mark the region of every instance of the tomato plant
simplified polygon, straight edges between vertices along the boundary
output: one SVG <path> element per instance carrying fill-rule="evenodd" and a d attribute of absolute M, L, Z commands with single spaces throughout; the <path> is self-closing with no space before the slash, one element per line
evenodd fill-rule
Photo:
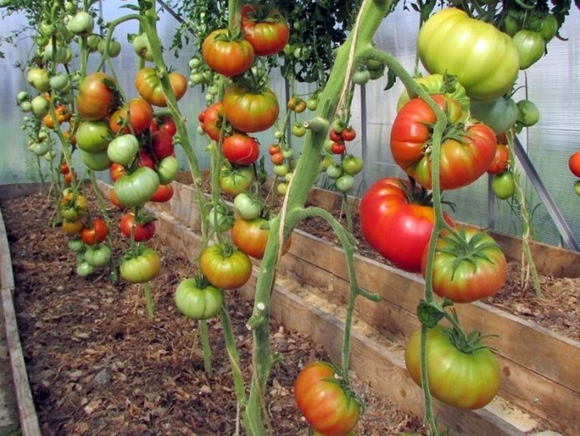
<path fill-rule="evenodd" d="M 199 260 L 199 267 L 201 272 L 211 285 L 223 289 L 235 289 L 241 287 L 250 279 L 252 272 L 252 266 L 251 261 L 247 254 L 240 250 L 225 243 L 220 243 L 208 246 L 202 250 Z"/>
<path fill-rule="evenodd" d="M 204 320 L 212 318 L 218 314 L 222 306 L 223 299 L 223 295 L 222 291 L 215 287 L 207 284 L 200 280 L 193 278 L 186 278 L 180 282 L 175 292 L 174 298 L 176 305 L 180 312 L 189 318 L 195 320 Z"/>
<path fill-rule="evenodd" d="M 113 77 L 101 72 L 95 72 L 88 75 L 81 81 L 76 99 L 76 109 L 80 116 L 87 120 L 97 120 L 105 118 L 117 106 L 117 84 Z"/>
<path fill-rule="evenodd" d="M 258 159 L 260 152 L 259 143 L 257 139 L 241 133 L 235 133 L 232 135 L 228 136 L 223 139 L 222 146 L 223 155 L 230 163 L 240 165 L 251 165 Z"/>
<path fill-rule="evenodd" d="M 254 5 L 244 5 L 241 10 L 242 18 L 242 29 L 244 37 L 252 46 L 255 54 L 259 56 L 266 56 L 275 54 L 281 51 L 288 41 L 290 32 L 287 24 L 284 18 L 277 9 Z"/>
<path fill-rule="evenodd" d="M 148 67 L 140 69 L 137 73 L 135 79 L 135 87 L 142 98 L 147 102 L 152 105 L 160 107 L 167 107 L 167 101 L 163 91 L 162 85 L 155 69 Z M 168 72 L 168 77 L 172 91 L 177 101 L 181 99 L 187 90 L 187 80 L 184 75 L 176 71 Z"/>
<path fill-rule="evenodd" d="M 447 112 L 450 120 L 441 142 L 440 173 L 440 186 L 442 190 L 455 189 L 468 185 L 485 173 L 495 154 L 497 142 L 496 137 L 492 129 L 481 123 L 467 124 L 453 124 L 461 119 L 461 108 L 458 102 L 449 97 L 442 95 L 433 95 L 433 99 L 443 110 Z M 431 144 L 432 126 L 436 121 L 435 113 L 424 100 L 418 98 L 412 100 L 403 107 L 395 118 L 391 132 L 391 150 L 396 163 L 422 186 L 431 190 L 432 184 Z"/>
<path fill-rule="evenodd" d="M 359 420 L 360 408 L 357 400 L 352 393 L 342 386 L 334 368 L 326 362 L 316 361 L 305 366 L 299 374 L 294 383 L 294 394 L 297 405 L 306 420 L 313 429 L 326 436 L 344 436 L 354 429 Z"/>
<path fill-rule="evenodd" d="M 580 177 L 580 151 L 574 153 L 569 157 L 568 164 L 571 173 L 577 177 Z"/>
<path fill-rule="evenodd" d="M 421 271 L 421 261 L 423 253 L 430 239 L 434 224 L 435 217 L 433 208 L 429 203 L 429 199 L 424 190 L 416 191 L 406 181 L 395 178 L 385 178 L 375 182 L 363 196 L 360 205 L 360 213 L 361 229 L 364 237 L 375 250 L 396 266 L 407 271 L 416 272 Z M 452 223 L 451 219 L 446 215 L 447 222 Z"/>
<path fill-rule="evenodd" d="M 500 247 L 489 234 L 474 228 L 463 226 L 457 230 L 457 234 L 452 234 L 446 228 L 441 232 L 436 242 L 436 249 L 433 266 L 433 290 L 437 295 L 459 303 L 467 303 L 494 295 L 504 286 L 507 276 L 507 261 Z M 428 247 L 426 247 L 422 259 L 422 273 L 425 278 L 428 256 Z"/>
<path fill-rule="evenodd" d="M 138 220 L 135 219 L 135 212 L 127 212 L 120 218 L 120 229 L 122 234 L 128 238 L 132 236 L 135 242 L 148 241 L 155 235 L 156 227 L 153 219 L 148 216 L 140 216 Z"/>
<path fill-rule="evenodd" d="M 228 30 L 224 28 L 215 30 L 206 37 L 202 45 L 202 51 L 203 57 L 208 66 L 214 71 L 220 74 L 230 77 L 241 75 L 250 68 L 254 60 L 254 49 L 248 40 L 231 38 L 228 34 Z"/>
<path fill-rule="evenodd" d="M 223 100 L 223 109 L 226 117 L 233 127 L 240 131 L 250 133 L 263 131 L 273 126 L 279 115 L 279 107 L 277 98 L 273 91 L 267 87 L 260 90 L 253 90 L 248 86 L 239 82 L 229 84 L 226 89 Z"/>
<path fill-rule="evenodd" d="M 89 223 L 85 223 L 84 227 L 80 232 L 81 238 L 85 245 L 89 245 L 89 246 L 101 243 L 105 240 L 108 234 L 108 228 L 105 222 L 98 218 L 93 218 Z"/>
<path fill-rule="evenodd" d="M 500 97 L 509 91 L 517 78 L 520 66 L 518 50 L 510 37 L 496 28 L 491 24 L 471 18 L 462 10 L 455 8 L 448 8 L 437 12 L 428 19 L 420 29 L 417 44 L 419 57 L 426 70 L 432 73 L 456 75 L 457 79 L 465 88 L 468 96 L 477 100 L 488 100 Z"/>
<path fill-rule="evenodd" d="M 500 371 L 498 362 L 490 350 L 477 344 L 473 347 L 453 331 L 439 326 L 427 330 L 427 369 L 431 394 L 439 400 L 458 408 L 465 409 L 475 409 L 483 407 L 489 403 L 496 395 L 500 384 Z M 421 331 L 419 330 L 411 335 L 405 351 L 405 362 L 411 378 L 421 387 L 421 368 L 420 349 Z"/>
<path fill-rule="evenodd" d="M 140 246 L 136 252 L 125 257 L 120 264 L 120 273 L 123 279 L 131 283 L 144 283 L 154 279 L 159 275 L 162 265 L 160 256 L 154 249 L 144 246 Z"/>

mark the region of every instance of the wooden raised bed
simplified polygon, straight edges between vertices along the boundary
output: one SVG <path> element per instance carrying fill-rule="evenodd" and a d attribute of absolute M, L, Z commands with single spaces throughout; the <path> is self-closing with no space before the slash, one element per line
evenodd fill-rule
<path fill-rule="evenodd" d="M 477 329 L 488 335 L 498 335 L 493 342 L 502 370 L 502 384 L 500 395 L 512 405 L 549 422 L 553 429 L 570 436 L 580 435 L 580 420 L 577 415 L 580 405 L 580 377 L 579 373 L 580 343 L 488 305 L 479 302 L 456 306 L 465 329 Z M 416 414 L 422 414 L 421 391 L 406 374 L 402 357 L 402 349 L 390 349 L 380 344 L 381 337 L 398 336 L 407 337 L 419 327 L 414 311 L 423 291 L 424 281 L 419 277 L 357 255 L 357 273 L 361 287 L 381 295 L 381 301 L 376 303 L 361 299 L 357 303 L 357 318 L 379 334 L 375 341 L 355 331 L 352 354 L 352 366 L 362 379 L 368 380 L 377 391 L 395 400 L 400 407 Z M 348 297 L 349 287 L 343 250 L 330 243 L 296 229 L 291 249 L 281 261 L 281 274 L 308 288 L 311 295 L 343 308 Z M 274 313 L 287 327 L 309 335 L 327 348 L 333 358 L 339 358 L 342 323 L 340 319 L 308 303 L 294 291 L 286 289 L 282 284 L 275 289 Z M 191 256 L 199 245 L 195 235 L 199 228 L 199 215 L 196 209 L 195 191 L 190 185 L 174 182 L 175 193 L 172 201 L 154 208 L 159 216 L 160 235 L 186 255 Z M 457 434 L 477 436 L 524 434 L 497 414 L 494 404 L 478 411 L 459 411 L 438 403 L 437 412 L 443 421 Z M 580 255 L 541 244 L 533 244 L 532 248 L 540 271 L 548 274 L 574 277 L 579 275 Z M 509 258 L 519 259 L 518 240 L 504 235 L 497 238 Z M 316 189 L 310 200 L 330 210 L 337 196 Z M 243 289 L 248 298 L 253 298 L 253 283 Z"/>

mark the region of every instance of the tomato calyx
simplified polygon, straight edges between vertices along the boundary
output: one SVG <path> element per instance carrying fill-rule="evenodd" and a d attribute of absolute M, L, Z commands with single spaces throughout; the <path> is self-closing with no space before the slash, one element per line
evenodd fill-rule
<path fill-rule="evenodd" d="M 493 350 L 488 346 L 483 344 L 482 341 L 486 338 L 491 337 L 496 335 L 483 335 L 480 331 L 474 330 L 467 334 L 459 327 L 457 314 L 454 310 L 452 317 L 455 325 L 451 328 L 441 327 L 442 332 L 447 335 L 450 341 L 455 347 L 456 349 L 465 354 L 472 354 L 483 349 L 488 349 Z"/>
<path fill-rule="evenodd" d="M 427 302 L 424 300 L 422 298 L 417 307 L 416 313 L 418 318 L 421 323 L 429 328 L 433 328 L 446 316 L 445 307 L 449 306 L 453 304 L 450 300 L 444 299 L 441 301 L 435 301 Z"/>

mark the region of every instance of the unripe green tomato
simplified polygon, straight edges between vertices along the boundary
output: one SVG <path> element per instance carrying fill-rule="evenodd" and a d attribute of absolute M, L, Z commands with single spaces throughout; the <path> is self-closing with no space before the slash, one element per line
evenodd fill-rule
<path fill-rule="evenodd" d="M 542 36 L 537 32 L 525 29 L 521 29 L 512 38 L 519 54 L 520 64 L 520 69 L 525 70 L 538 61 L 545 53 L 546 44 Z"/>
<path fill-rule="evenodd" d="M 280 177 L 282 177 L 286 175 L 290 170 L 289 165 L 287 164 L 282 164 L 278 165 L 274 165 L 273 170 L 274 174 Z"/>
<path fill-rule="evenodd" d="M 53 90 L 62 92 L 68 90 L 71 86 L 71 82 L 68 74 L 64 73 L 58 73 L 50 78 L 49 84 L 52 89 Z"/>
<path fill-rule="evenodd" d="M 39 119 L 41 119 L 48 113 L 49 109 L 49 103 L 43 95 L 38 95 L 32 99 L 31 104 L 32 113 Z"/>
<path fill-rule="evenodd" d="M 86 42 L 87 40 L 87 48 L 91 54 L 98 50 L 99 44 L 104 40 L 100 36 L 95 34 L 92 34 L 87 37 Z"/>
<path fill-rule="evenodd" d="M 34 87 L 37 91 L 42 92 L 46 92 L 50 90 L 50 80 L 48 72 L 44 69 L 35 67 L 28 69 L 27 76 L 27 82 Z"/>
<path fill-rule="evenodd" d="M 123 165 L 128 165 L 132 163 L 136 156 L 139 150 L 139 142 L 135 136 L 131 134 L 127 134 L 118 136 L 110 142 L 106 150 L 108 156 L 111 161 Z"/>
<path fill-rule="evenodd" d="M 202 63 L 200 59 L 196 57 L 193 57 L 189 62 L 189 66 L 191 69 L 198 68 Z"/>
<path fill-rule="evenodd" d="M 333 179 L 337 179 L 338 178 L 342 175 L 343 171 L 341 166 L 336 164 L 331 164 L 333 165 L 328 166 L 326 170 L 326 175 L 331 178 Z"/>
<path fill-rule="evenodd" d="M 287 184 L 286 182 L 281 182 L 276 185 L 276 191 L 279 196 L 283 196 L 286 194 L 288 185 Z"/>
<path fill-rule="evenodd" d="M 91 265 L 85 261 L 81 261 L 78 265 L 76 269 L 76 272 L 78 276 L 82 277 L 86 277 L 94 273 L 95 272 L 95 268 Z"/>
<path fill-rule="evenodd" d="M 352 82 L 356 84 L 362 85 L 368 83 L 371 77 L 370 74 L 369 70 L 365 69 L 363 70 L 359 70 L 354 73 L 352 77 Z"/>
<path fill-rule="evenodd" d="M 312 97 L 307 100 L 307 106 L 309 110 L 314 111 L 318 108 L 319 100 L 317 97 Z"/>
<path fill-rule="evenodd" d="M 116 57 L 120 54 L 121 50 L 121 43 L 114 39 L 112 39 L 109 44 L 108 53 L 111 58 L 115 58 Z M 102 54 L 105 54 L 106 46 L 106 40 L 102 39 L 99 43 L 98 47 L 98 51 Z"/>
<path fill-rule="evenodd" d="M 87 35 L 92 33 L 94 28 L 94 20 L 91 14 L 85 11 L 78 11 L 74 16 L 67 24 L 67 29 L 74 34 L 79 35 Z"/>
<path fill-rule="evenodd" d="M 112 162 L 108 157 L 107 150 L 92 152 L 81 151 L 82 159 L 83 163 L 90 169 L 94 171 L 104 171 L 109 169 Z"/>
<path fill-rule="evenodd" d="M 348 174 L 342 174 L 341 176 L 337 178 L 335 182 L 336 184 L 337 189 L 343 192 L 347 192 L 347 191 L 351 190 L 354 185 L 354 177 Z"/>
<path fill-rule="evenodd" d="M 18 103 L 21 103 L 27 100 L 29 100 L 30 96 L 28 92 L 24 91 L 20 91 L 17 95 L 17 97 L 16 98 Z"/>
<path fill-rule="evenodd" d="M 159 162 L 157 168 L 157 172 L 159 179 L 161 185 L 166 185 L 170 183 L 174 180 L 177 175 L 179 171 L 179 163 L 176 157 L 172 156 L 166 156 Z"/>
<path fill-rule="evenodd" d="M 23 112 L 28 112 L 32 109 L 32 105 L 30 101 L 22 101 L 24 102 L 20 103 L 20 107 Z"/>
<path fill-rule="evenodd" d="M 71 239 L 68 244 L 70 250 L 76 253 L 78 253 L 84 250 L 85 245 L 82 239 Z"/>
<path fill-rule="evenodd" d="M 515 182 L 513 173 L 510 171 L 506 171 L 502 173 L 494 176 L 492 182 L 492 189 L 496 197 L 500 199 L 505 200 L 510 198 L 514 195 L 515 191 Z"/>
<path fill-rule="evenodd" d="M 525 99 L 517 102 L 518 115 L 517 118 L 518 123 L 526 127 L 534 126 L 540 119 L 540 114 L 539 110 L 535 104 L 529 100 Z"/>

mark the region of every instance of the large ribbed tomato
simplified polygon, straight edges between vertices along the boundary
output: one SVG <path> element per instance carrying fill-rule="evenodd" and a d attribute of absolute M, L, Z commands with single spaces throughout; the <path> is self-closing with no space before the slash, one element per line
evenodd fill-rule
<path fill-rule="evenodd" d="M 279 107 L 277 98 L 274 92 L 270 88 L 265 88 L 258 90 L 253 90 L 248 86 L 240 81 L 229 85 L 226 89 L 223 100 L 223 108 L 226 118 L 235 129 L 247 133 L 264 131 L 273 126 L 277 119 L 279 114 Z"/>
<path fill-rule="evenodd" d="M 250 68 L 254 60 L 254 50 L 251 44 L 247 41 L 243 39 L 237 39 L 229 37 L 228 30 L 224 28 L 215 30 L 206 37 L 202 45 L 202 51 L 203 57 L 208 66 L 214 71 L 220 74 L 230 77 L 241 75 Z"/>
<path fill-rule="evenodd" d="M 117 105 L 117 84 L 113 77 L 101 72 L 95 72 L 86 76 L 80 83 L 76 101 L 76 109 L 80 116 L 87 120 L 97 120 L 105 118 Z"/>
<path fill-rule="evenodd" d="M 285 46 L 289 38 L 289 28 L 284 18 L 278 10 L 266 6 L 248 5 L 244 5 L 241 10 L 242 18 L 242 28 L 244 37 L 252 46 L 256 55 L 263 56 L 273 55 L 281 51 Z"/>
<path fill-rule="evenodd" d="M 360 205 L 360 219 L 363 236 L 374 249 L 397 267 L 412 272 L 419 272 L 421 268 L 421 259 L 426 246 L 429 242 L 434 225 L 435 217 L 433 207 L 426 202 L 426 198 L 420 195 L 421 191 L 414 193 L 408 182 L 397 178 L 384 178 L 374 183 L 363 196 Z M 447 221 L 451 223 L 451 219 L 447 216 Z"/>
<path fill-rule="evenodd" d="M 437 12 L 426 21 L 419 31 L 417 44 L 419 57 L 428 72 L 442 74 L 446 73 L 455 75 L 460 83 L 465 87 L 468 96 L 477 100 L 489 100 L 497 98 L 510 91 L 518 75 L 520 64 L 519 55 L 515 45 L 510 37 L 489 23 L 471 18 L 462 9 L 448 8 Z"/>
<path fill-rule="evenodd" d="M 135 79 L 135 86 L 140 96 L 150 104 L 159 107 L 166 107 L 167 103 L 157 71 L 154 68 L 146 67 L 140 69 L 137 73 Z M 180 100 L 188 89 L 186 76 L 176 71 L 168 72 L 168 77 L 172 91 L 175 97 L 176 101 Z"/>
<path fill-rule="evenodd" d="M 440 161 L 440 188 L 444 190 L 455 189 L 468 185 L 485 173 L 495 154 L 497 143 L 496 137 L 492 129 L 481 123 L 454 124 L 461 119 L 461 108 L 458 102 L 450 97 L 442 95 L 432 95 L 433 99 L 448 115 L 448 123 L 441 142 Z M 433 125 L 436 121 L 436 114 L 424 100 L 418 98 L 410 101 L 401 109 L 394 121 L 391 132 L 391 152 L 396 163 L 422 186 L 428 189 L 432 189 L 432 141 Z"/>

